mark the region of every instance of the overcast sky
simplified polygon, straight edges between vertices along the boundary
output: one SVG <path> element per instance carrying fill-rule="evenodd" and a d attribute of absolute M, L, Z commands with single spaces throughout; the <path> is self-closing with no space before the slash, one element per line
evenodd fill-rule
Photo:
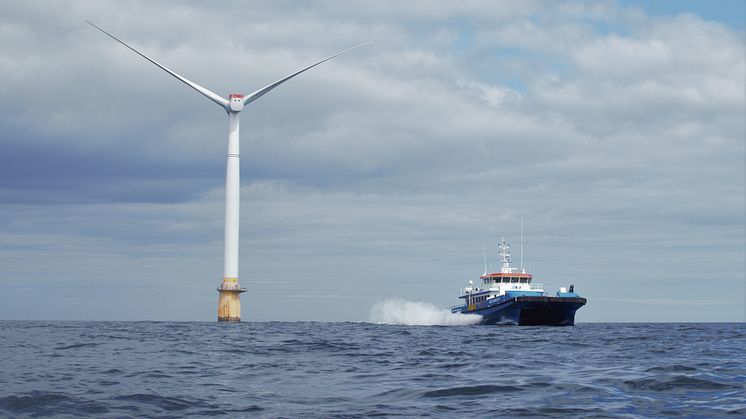
<path fill-rule="evenodd" d="M 525 264 L 550 293 L 572 283 L 590 302 L 578 312 L 577 321 L 746 321 L 745 222 L 746 51 L 744 2 L 634 1 L 339 1 L 299 2 L 4 1 L 0 3 L 0 319 L 215 320 L 222 261 L 227 116 L 219 107 L 85 23 L 88 18 L 191 80 L 221 94 L 248 93 L 338 50 L 369 40 L 375 43 L 330 61 L 294 79 L 247 107 L 241 114 L 242 179 L 240 281 L 250 291 L 242 295 L 244 320 L 368 320 L 371 305 L 393 297 L 447 307 L 457 303 L 458 289 L 483 272 L 482 245 L 496 267 L 496 242 L 503 235 L 518 249 L 521 216 L 525 223 Z"/>

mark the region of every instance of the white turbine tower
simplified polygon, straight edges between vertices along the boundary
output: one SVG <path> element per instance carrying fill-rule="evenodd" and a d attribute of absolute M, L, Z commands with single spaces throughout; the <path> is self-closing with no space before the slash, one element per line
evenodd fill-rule
<path fill-rule="evenodd" d="M 226 178 L 226 192 L 224 256 L 224 271 L 223 280 L 219 288 L 218 321 L 240 322 L 240 305 L 239 294 L 247 290 L 239 285 L 238 278 L 239 220 L 240 199 L 239 132 L 239 113 L 243 110 L 244 106 L 254 101 L 290 79 L 318 65 L 344 53 L 368 44 L 373 41 L 367 42 L 337 53 L 293 73 L 277 81 L 247 95 L 237 94 L 230 94 L 227 99 L 185 78 L 162 65 L 91 22 L 86 22 L 160 68 L 214 102 L 226 111 L 229 117 L 228 144 Z"/>

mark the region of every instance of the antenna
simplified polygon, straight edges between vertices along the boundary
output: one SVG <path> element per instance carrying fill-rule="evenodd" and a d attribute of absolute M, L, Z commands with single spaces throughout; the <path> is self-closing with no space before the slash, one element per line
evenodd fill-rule
<path fill-rule="evenodd" d="M 525 273 L 523 262 L 523 216 L 521 216 L 520 223 L 520 261 L 521 273 Z"/>
<path fill-rule="evenodd" d="M 486 253 L 486 245 L 483 244 L 484 263 L 484 274 L 482 275 L 486 275 L 487 274 L 487 270 Z"/>

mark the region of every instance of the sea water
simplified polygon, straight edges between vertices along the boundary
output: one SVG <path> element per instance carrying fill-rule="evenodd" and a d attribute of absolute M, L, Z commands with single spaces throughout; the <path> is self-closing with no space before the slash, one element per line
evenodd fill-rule
<path fill-rule="evenodd" d="M 434 326 L 363 323 L 271 322 L 234 324 L 206 322 L 74 322 L 0 321 L 0 417 L 52 416 L 59 417 L 175 417 L 198 416 L 251 417 L 358 417 L 377 416 L 426 417 L 663 417 L 746 417 L 746 324 L 616 324 L 580 323 L 573 327 L 534 327 L 462 325 Z"/>

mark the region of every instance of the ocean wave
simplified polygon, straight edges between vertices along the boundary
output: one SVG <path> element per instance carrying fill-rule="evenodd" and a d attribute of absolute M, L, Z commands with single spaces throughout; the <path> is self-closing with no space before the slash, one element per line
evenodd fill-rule
<path fill-rule="evenodd" d="M 88 347 L 98 346 L 98 344 L 96 343 L 77 343 L 69 345 L 66 346 L 56 347 L 53 349 L 60 350 L 75 349 L 79 348 Z"/>
<path fill-rule="evenodd" d="M 30 393 L 0 397 L 0 412 L 4 410 L 14 415 L 19 414 L 34 416 L 60 415 L 67 414 L 83 415 L 86 414 L 100 414 L 109 412 L 106 406 L 98 402 L 84 399 L 61 392 L 34 391 Z"/>
<path fill-rule="evenodd" d="M 438 397 L 461 396 L 471 396 L 495 393 L 505 393 L 522 391 L 521 387 L 509 385 L 477 385 L 475 386 L 469 386 L 455 387 L 436 390 L 428 391 L 423 394 L 424 397 Z"/>
<path fill-rule="evenodd" d="M 702 391 L 713 390 L 722 390 L 736 387 L 723 383 L 706 379 L 682 375 L 678 375 L 673 377 L 666 377 L 644 378 L 630 380 L 624 381 L 624 384 L 633 390 L 657 391 L 680 390 L 698 390 Z"/>
<path fill-rule="evenodd" d="M 646 372 L 692 372 L 697 370 L 696 368 L 684 365 L 676 364 L 675 365 L 665 366 L 658 366 L 649 368 L 644 371 Z"/>
<path fill-rule="evenodd" d="M 150 405 L 154 406 L 161 409 L 169 411 L 175 411 L 184 410 L 195 406 L 206 407 L 217 407 L 208 404 L 197 402 L 193 400 L 189 400 L 176 397 L 170 397 L 147 393 L 136 393 L 138 394 L 133 394 L 118 396 L 113 398 L 114 400 L 123 401 L 127 401 Z"/>

